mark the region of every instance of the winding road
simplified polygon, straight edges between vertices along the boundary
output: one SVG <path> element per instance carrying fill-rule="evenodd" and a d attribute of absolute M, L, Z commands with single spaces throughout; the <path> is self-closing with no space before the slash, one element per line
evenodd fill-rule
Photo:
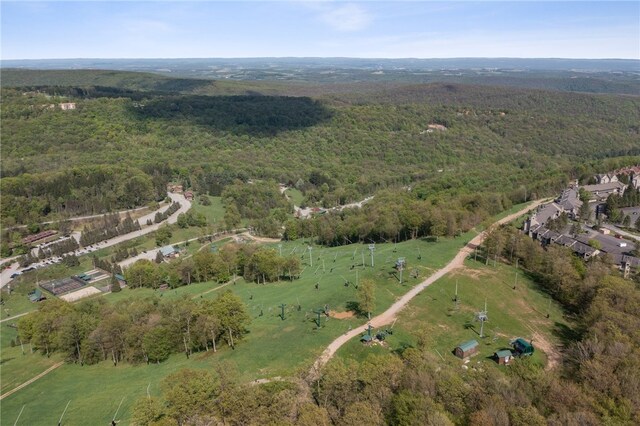
<path fill-rule="evenodd" d="M 465 260 L 484 240 L 488 231 L 483 231 L 464 246 L 448 264 L 434 273 L 422 282 L 414 287 L 395 302 L 389 309 L 377 316 L 371 319 L 368 323 L 355 328 L 340 336 L 330 343 L 313 365 L 311 372 L 312 377 L 317 377 L 322 367 L 331 359 L 338 349 L 354 337 L 359 336 L 366 331 L 369 322 L 374 328 L 378 328 L 393 322 L 400 311 L 416 296 L 427 287 L 448 273 L 455 269 L 463 266 Z M 499 220 L 492 225 L 490 229 L 498 225 L 504 224 L 512 221 L 548 200 L 544 199 L 535 201 L 526 207 Z"/>
<path fill-rule="evenodd" d="M 178 210 L 165 221 L 160 223 L 147 226 L 145 224 L 148 218 L 153 220 L 158 211 L 164 212 L 169 208 L 169 204 L 163 209 L 161 209 L 150 213 L 138 219 L 143 229 L 115 237 L 97 244 L 98 248 L 101 249 L 115 245 L 150 233 L 158 229 L 166 223 L 171 224 L 176 223 L 179 214 L 187 212 L 191 207 L 191 202 L 185 198 L 183 194 L 175 193 L 166 194 L 171 198 L 172 202 L 178 202 L 182 205 Z M 11 281 L 10 275 L 24 268 L 20 268 L 18 262 L 14 262 L 11 266 L 0 273 L 0 289 Z M 80 236 L 79 233 L 72 233 L 73 237 L 79 241 Z"/>

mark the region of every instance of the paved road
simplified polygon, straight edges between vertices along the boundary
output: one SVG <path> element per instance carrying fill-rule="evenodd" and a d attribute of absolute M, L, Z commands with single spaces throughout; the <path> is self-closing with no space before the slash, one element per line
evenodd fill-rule
<path fill-rule="evenodd" d="M 158 224 L 147 226 L 145 224 L 148 218 L 153 219 L 156 213 L 155 211 L 138 219 L 142 226 L 141 230 L 132 232 L 127 234 L 115 237 L 97 244 L 98 249 L 109 247 L 147 234 L 156 230 L 166 223 L 172 224 L 177 222 L 177 218 L 180 213 L 186 213 L 191 207 L 191 202 L 186 199 L 182 194 L 168 193 L 172 201 L 181 203 L 181 208 L 177 211 L 165 221 Z M 4 287 L 11 279 L 9 275 L 22 270 L 16 261 L 7 269 L 3 270 L 0 274 L 0 288 Z M 80 255 L 87 254 L 87 250 L 80 250 L 75 253 Z M 73 233 L 73 237 L 79 240 L 79 234 Z M 165 209 L 158 210 L 163 212 L 170 207 L 168 205 Z"/>
<path fill-rule="evenodd" d="M 483 242 L 488 232 L 485 231 L 474 238 L 459 251 L 452 261 L 429 277 L 421 283 L 417 285 L 395 302 L 391 307 L 381 314 L 371 319 L 369 322 L 374 328 L 378 328 L 393 322 L 399 312 L 416 296 L 427 287 L 448 273 L 455 269 L 463 266 L 465 260 L 474 250 L 478 246 Z M 336 338 L 325 350 L 316 361 L 313 366 L 311 372 L 312 376 L 317 377 L 321 368 L 325 365 L 338 349 L 354 337 L 359 336 L 367 330 L 367 324 L 364 324 Z M 496 222 L 493 226 L 510 222 L 546 201 L 547 200 L 538 200 L 517 212 L 507 216 Z"/>
<path fill-rule="evenodd" d="M 637 241 L 640 241 L 640 237 L 636 235 L 629 232 L 623 230 L 614 225 L 608 224 L 602 224 L 602 227 L 610 230 L 614 232 L 619 234 Z"/>
<path fill-rule="evenodd" d="M 212 237 L 213 239 L 211 243 L 237 235 L 250 235 L 246 233 L 242 234 L 236 234 L 236 232 L 244 230 L 246 228 L 239 228 L 241 229 L 225 232 L 221 232 L 211 235 L 201 236 L 178 242 L 171 243 L 170 246 L 177 246 L 203 238 L 207 238 Z M 134 257 L 128 258 L 120 262 L 119 265 L 123 268 L 127 267 L 139 260 L 145 259 L 154 261 L 160 248 L 155 248 L 149 250 L 144 253 L 141 253 Z M 199 250 L 201 250 L 208 246 L 208 244 L 204 244 Z M 279 241 L 281 240 L 268 239 L 268 242 Z M 252 236 L 249 238 L 257 238 Z"/>

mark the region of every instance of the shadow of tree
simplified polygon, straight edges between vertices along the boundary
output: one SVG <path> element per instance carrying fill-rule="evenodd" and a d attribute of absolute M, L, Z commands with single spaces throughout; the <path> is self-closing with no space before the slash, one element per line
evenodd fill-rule
<path fill-rule="evenodd" d="M 573 329 L 564 324 L 555 321 L 553 331 L 552 329 L 553 334 L 560 338 L 561 341 L 564 346 L 567 346 L 572 343 L 581 340 L 582 334 L 579 330 Z"/>
<path fill-rule="evenodd" d="M 307 97 L 263 96 L 259 95 L 229 96 L 171 95 L 173 96 L 157 96 L 138 104 L 131 106 L 132 115 L 141 120 L 170 120 L 174 123 L 184 121 L 197 125 L 241 135 L 269 136 L 285 131 L 309 127 L 329 120 L 333 114 L 319 102 Z"/>

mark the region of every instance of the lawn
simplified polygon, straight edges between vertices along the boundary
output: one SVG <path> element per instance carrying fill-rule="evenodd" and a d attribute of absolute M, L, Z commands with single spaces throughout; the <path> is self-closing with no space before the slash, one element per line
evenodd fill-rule
<path fill-rule="evenodd" d="M 118 417 L 127 425 L 133 400 L 145 395 L 147 384 L 155 394 L 163 377 L 181 368 L 210 368 L 222 360 L 232 361 L 237 367 L 241 379 L 247 381 L 259 378 L 292 375 L 309 367 L 330 341 L 351 327 L 364 323 L 366 318 L 356 316 L 344 319 L 321 317 L 321 329 L 316 327 L 314 310 L 328 306 L 331 311 L 346 312 L 356 299 L 355 280 L 372 277 L 376 283 L 376 313 L 382 312 L 398 297 L 434 270 L 444 265 L 472 235 L 468 234 L 454 239 L 441 239 L 439 243 L 418 240 L 397 244 L 376 244 L 373 268 L 368 246 L 359 244 L 335 248 L 314 247 L 310 258 L 307 243 L 301 241 L 273 244 L 274 249 L 303 257 L 304 271 L 299 280 L 259 285 L 241 280 L 225 287 L 240 296 L 247 305 L 252 319 L 250 332 L 234 351 L 223 345 L 216 354 L 203 352 L 188 359 L 179 354 L 159 365 L 120 365 L 116 367 L 107 362 L 92 366 L 65 365 L 3 401 L 3 417 L 13 422 L 22 407 L 27 404 L 20 423 L 37 425 L 55 422 L 68 401 L 73 400 L 65 417 L 65 424 L 98 424 L 110 420 L 122 396 L 126 397 Z M 132 296 L 138 298 L 155 294 L 163 298 L 187 296 L 194 298 L 214 298 L 218 293 L 219 284 L 201 283 L 163 292 L 146 289 L 124 290 L 120 293 L 98 296 L 113 302 Z M 406 257 L 407 265 L 401 286 L 392 266 L 398 257 Z M 9 348 L 2 351 L 3 357 L 20 357 L 19 348 Z M 21 377 L 38 374 L 46 368 L 36 364 Z M 285 304 L 285 320 L 279 317 L 281 304 Z M 410 278 L 413 269 L 419 274 L 418 278 Z M 13 380 L 12 374 L 8 370 L 5 380 Z M 344 286 L 345 279 L 353 284 Z"/>
<path fill-rule="evenodd" d="M 301 191 L 295 188 L 288 188 L 285 192 L 285 193 L 289 198 L 292 204 L 299 207 L 301 206 L 303 202 L 305 197 Z"/>
<path fill-rule="evenodd" d="M 473 363 L 479 362 L 492 366 L 497 365 L 489 358 L 497 350 L 510 347 L 509 341 L 518 336 L 533 341 L 534 346 L 556 345 L 561 343 L 561 334 L 567 330 L 567 323 L 560 308 L 523 273 L 508 265 L 486 266 L 482 263 L 467 260 L 465 268 L 448 274 L 420 293 L 400 314 L 391 335 L 387 336 L 384 345 L 365 346 L 356 340 L 351 341 L 337 352 L 340 357 L 361 360 L 371 353 L 383 353 L 402 350 L 416 345 L 418 334 L 426 334 L 427 349 L 442 356 L 442 361 L 450 364 L 459 365 L 463 362 L 454 356 L 452 351 L 458 344 L 475 338 L 480 344 L 479 354 L 472 358 Z M 479 337 L 480 323 L 475 320 L 475 313 L 483 309 L 486 300 L 489 320 L 484 325 L 484 338 Z M 547 360 L 545 355 L 538 347 L 533 356 L 534 361 L 542 364 Z M 459 303 L 456 309 L 454 302 L 456 282 L 458 286 Z M 516 271 L 518 276 L 516 285 Z"/>
<path fill-rule="evenodd" d="M 207 220 L 207 225 L 213 225 L 222 222 L 224 219 L 224 215 L 225 211 L 222 202 L 222 197 L 217 196 L 198 195 L 192 203 L 192 208 L 195 212 L 204 214 Z M 212 202 L 208 206 L 201 204 L 200 199 L 202 197 L 206 197 Z"/>

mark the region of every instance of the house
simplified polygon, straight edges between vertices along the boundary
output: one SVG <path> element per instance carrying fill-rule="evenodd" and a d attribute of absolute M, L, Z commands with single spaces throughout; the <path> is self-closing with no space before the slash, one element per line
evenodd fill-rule
<path fill-rule="evenodd" d="M 607 184 L 619 181 L 617 175 L 614 173 L 609 173 L 605 174 L 597 174 L 595 177 L 597 184 Z"/>
<path fill-rule="evenodd" d="M 475 340 L 470 340 L 460 344 L 454 350 L 454 355 L 462 359 L 469 357 L 477 353 L 479 348 L 479 343 Z"/>
<path fill-rule="evenodd" d="M 586 185 L 582 187 L 585 190 L 592 194 L 592 199 L 599 201 L 603 201 L 607 199 L 609 195 L 614 194 L 618 195 L 622 195 L 627 187 L 625 184 L 616 180 L 617 181 L 605 183 L 592 185 Z"/>
<path fill-rule="evenodd" d="M 35 242 L 49 237 L 55 235 L 59 231 L 53 230 L 49 230 L 25 237 L 22 241 L 25 244 L 30 244 Z"/>
<path fill-rule="evenodd" d="M 531 236 L 531 232 L 536 228 L 544 225 L 549 221 L 558 217 L 563 211 L 562 207 L 554 202 L 540 206 L 525 222 L 524 227 L 524 232 Z"/>
<path fill-rule="evenodd" d="M 182 193 L 183 191 L 183 186 L 180 184 L 169 183 L 168 185 L 167 183 L 167 190 L 168 192 L 177 193 Z"/>
<path fill-rule="evenodd" d="M 556 201 L 556 203 L 571 219 L 575 219 L 578 216 L 579 210 L 583 203 L 579 198 L 578 189 L 574 187 L 570 187 L 565 189 L 560 196 Z"/>
<path fill-rule="evenodd" d="M 513 348 L 516 356 L 529 356 L 533 354 L 534 350 L 533 345 L 529 342 L 522 338 L 516 338 L 512 343 Z"/>
<path fill-rule="evenodd" d="M 513 359 L 513 355 L 511 351 L 509 350 L 500 350 L 494 353 L 494 357 L 499 365 L 508 365 L 511 360 Z"/>
<path fill-rule="evenodd" d="M 167 246 L 160 248 L 161 255 L 165 258 L 177 258 L 179 255 L 179 251 L 173 246 Z"/>
<path fill-rule="evenodd" d="M 76 103 L 60 103 L 59 106 L 62 110 L 75 110 L 76 108 Z"/>
<path fill-rule="evenodd" d="M 185 198 L 190 201 L 192 201 L 194 198 L 194 193 L 191 191 L 185 191 L 184 194 Z"/>

